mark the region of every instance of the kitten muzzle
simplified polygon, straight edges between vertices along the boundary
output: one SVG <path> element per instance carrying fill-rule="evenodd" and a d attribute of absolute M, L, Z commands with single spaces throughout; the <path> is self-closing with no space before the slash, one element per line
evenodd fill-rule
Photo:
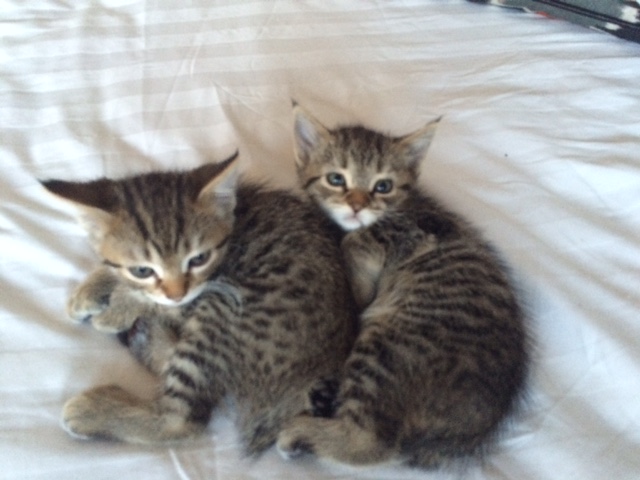
<path fill-rule="evenodd" d="M 163 281 L 160 287 L 162 291 L 168 299 L 175 302 L 179 302 L 184 298 L 187 293 L 188 288 L 188 284 L 187 279 L 182 278 L 180 279 Z"/>
<path fill-rule="evenodd" d="M 369 205 L 371 201 L 371 197 L 369 193 L 365 191 L 361 190 L 351 190 L 346 194 L 345 199 L 348 205 L 352 208 L 353 212 L 357 214 L 357 213 L 365 208 Z"/>

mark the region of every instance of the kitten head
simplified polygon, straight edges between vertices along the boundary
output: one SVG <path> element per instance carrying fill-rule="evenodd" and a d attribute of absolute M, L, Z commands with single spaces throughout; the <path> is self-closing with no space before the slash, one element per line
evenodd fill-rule
<path fill-rule="evenodd" d="M 204 165 L 191 171 L 150 173 L 117 180 L 103 179 L 83 183 L 52 180 L 41 182 L 49 191 L 74 203 L 79 209 L 81 222 L 88 232 L 92 246 L 105 262 L 117 270 L 131 286 L 141 291 L 152 301 L 166 305 L 182 305 L 192 300 L 202 292 L 206 281 L 224 255 L 226 241 L 230 234 L 234 219 L 236 174 L 233 165 L 236 154 L 223 162 Z"/>
<path fill-rule="evenodd" d="M 348 231 L 370 226 L 387 213 L 393 211 L 400 206 L 417 182 L 420 162 L 425 155 L 436 129 L 439 119 L 432 122 L 414 133 L 401 137 L 392 137 L 361 127 L 346 127 L 329 130 L 296 104 L 294 111 L 295 150 L 297 169 L 300 183 L 309 194 L 343 230 Z"/>

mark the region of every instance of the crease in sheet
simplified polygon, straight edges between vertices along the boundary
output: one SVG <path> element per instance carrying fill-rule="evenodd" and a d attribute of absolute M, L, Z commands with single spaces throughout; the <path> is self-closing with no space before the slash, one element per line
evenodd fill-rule
<path fill-rule="evenodd" d="M 176 473 L 177 473 L 180 480 L 192 480 L 192 478 L 183 467 L 181 462 L 175 450 L 173 449 L 169 449 L 169 454 Z"/>

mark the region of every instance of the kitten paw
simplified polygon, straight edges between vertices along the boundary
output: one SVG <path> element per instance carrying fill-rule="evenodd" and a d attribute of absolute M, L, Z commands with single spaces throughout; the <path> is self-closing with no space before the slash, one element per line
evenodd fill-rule
<path fill-rule="evenodd" d="M 135 314 L 132 313 L 122 306 L 111 306 L 105 310 L 91 317 L 91 324 L 96 330 L 108 333 L 115 333 L 117 334 L 129 330 L 134 325 L 136 318 Z"/>
<path fill-rule="evenodd" d="M 309 455 L 314 455 L 313 446 L 310 442 L 303 438 L 291 438 L 286 435 L 281 434 L 277 442 L 276 447 L 277 451 L 282 458 L 286 460 L 291 460 L 303 457 Z"/>
<path fill-rule="evenodd" d="M 314 419 L 306 416 L 300 416 L 295 418 L 288 426 L 281 430 L 278 436 L 276 444 L 276 448 L 281 457 L 287 460 L 294 459 L 309 455 L 315 454 L 314 446 L 312 442 L 305 433 L 309 427 L 308 423 L 315 424 Z"/>
<path fill-rule="evenodd" d="M 70 318 L 77 322 L 83 322 L 94 316 L 99 314 L 109 307 L 110 297 L 118 282 L 117 277 L 107 267 L 99 267 L 87 277 L 85 281 L 77 287 L 70 297 L 67 303 L 67 312 Z"/>
<path fill-rule="evenodd" d="M 63 408 L 62 419 L 62 425 L 65 431 L 75 438 L 83 439 L 100 438 L 111 439 L 115 437 L 109 428 L 109 424 L 122 406 L 129 403 L 130 395 L 119 387 L 115 386 L 106 386 L 93 389 L 76 396 L 67 401 Z"/>
<path fill-rule="evenodd" d="M 147 302 L 143 297 L 130 289 L 118 287 L 112 291 L 110 298 L 109 305 L 100 312 L 91 317 L 91 323 L 95 329 L 108 333 L 118 333 L 130 330 L 134 326 L 137 319 L 146 316 L 153 316 L 155 312 L 154 307 Z"/>
<path fill-rule="evenodd" d="M 109 304 L 109 295 L 107 294 L 97 298 L 88 296 L 83 284 L 72 294 L 67 303 L 67 314 L 74 322 L 81 323 L 87 321 L 107 308 Z"/>
<path fill-rule="evenodd" d="M 339 382 L 333 378 L 320 380 L 309 392 L 309 399 L 311 403 L 311 412 L 314 417 L 323 417 L 327 418 L 333 416 L 338 406 L 337 394 L 339 387 Z"/>

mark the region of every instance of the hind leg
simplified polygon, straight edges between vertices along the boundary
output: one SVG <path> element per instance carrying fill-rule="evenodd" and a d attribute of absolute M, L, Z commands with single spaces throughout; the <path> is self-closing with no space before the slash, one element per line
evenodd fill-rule
<path fill-rule="evenodd" d="M 150 402 L 139 398 L 114 385 L 109 385 L 89 390 L 69 400 L 63 408 L 63 426 L 70 435 L 82 439 L 99 438 L 144 444 L 158 444 L 180 440 L 194 436 L 205 428 L 206 422 L 192 418 L 188 408 L 172 404 L 170 397 L 163 397 L 155 401 Z"/>
<path fill-rule="evenodd" d="M 353 465 L 373 465 L 387 462 L 394 457 L 394 449 L 378 439 L 374 431 L 359 425 L 352 419 L 344 416 L 330 419 L 305 416 L 295 417 L 280 433 L 277 442 L 277 450 L 284 459 L 292 459 L 307 454 L 312 454 L 322 459 Z"/>
<path fill-rule="evenodd" d="M 194 342 L 180 340 L 174 349 L 174 353 L 169 360 L 162 378 L 163 383 L 162 392 L 157 398 L 150 400 L 141 399 L 114 385 L 99 387 L 87 391 L 69 400 L 63 408 L 63 426 L 71 435 L 81 438 L 106 438 L 134 443 L 149 444 L 159 444 L 176 441 L 194 436 L 205 428 L 208 423 L 212 410 L 225 393 L 222 383 L 211 365 L 207 368 L 203 368 L 206 352 L 200 352 L 194 349 Z"/>
<path fill-rule="evenodd" d="M 287 425 L 294 419 L 302 416 L 329 417 L 333 415 L 337 407 L 337 397 L 338 385 L 337 374 L 328 374 L 310 385 L 304 385 L 298 388 L 291 387 L 279 392 L 276 398 L 268 398 L 262 395 L 252 401 L 248 401 L 244 408 L 239 408 L 239 428 L 244 446 L 249 455 L 258 455 L 274 444 L 283 425 Z"/>
<path fill-rule="evenodd" d="M 337 381 L 332 377 L 327 376 L 316 382 L 311 386 L 307 385 L 300 388 L 291 388 L 277 394 L 277 398 L 268 398 L 263 395 L 252 400 L 248 400 L 244 407 L 239 409 L 239 428 L 243 445 L 249 455 L 258 455 L 275 443 L 282 426 L 287 424 L 293 419 L 303 415 L 328 416 L 334 414 L 337 389 Z"/>
<path fill-rule="evenodd" d="M 293 418 L 285 424 L 278 437 L 277 448 L 282 457 L 289 459 L 312 453 L 319 458 L 351 465 L 371 465 L 385 463 L 398 457 L 398 438 L 400 426 L 396 419 L 383 413 L 385 409 L 380 410 L 370 403 L 370 398 L 377 398 L 364 395 L 361 383 L 349 377 L 347 367 L 347 375 L 341 376 L 340 384 L 332 377 L 317 382 L 311 390 L 310 397 L 312 408 L 304 413 Z"/>

